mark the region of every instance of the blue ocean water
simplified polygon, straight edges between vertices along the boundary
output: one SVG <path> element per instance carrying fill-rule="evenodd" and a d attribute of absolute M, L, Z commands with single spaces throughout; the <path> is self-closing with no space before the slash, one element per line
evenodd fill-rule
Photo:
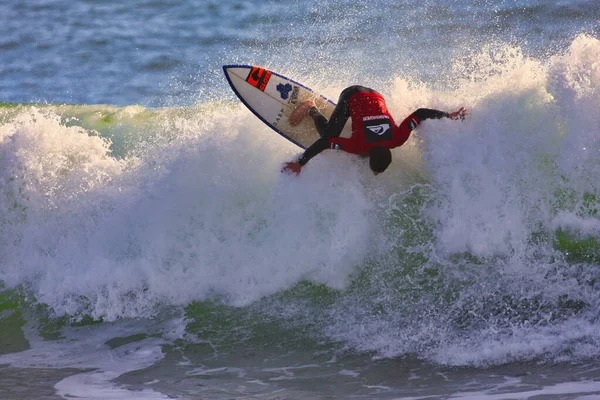
<path fill-rule="evenodd" d="M 592 1 L 404 1 L 395 3 L 364 1 L 333 1 L 320 4 L 306 1 L 281 2 L 277 1 L 131 1 L 36 1 L 2 2 L 0 48 L 3 54 L 0 69 L 0 92 L 5 102 L 35 102 L 158 106 L 190 104 L 203 101 L 203 93 L 218 87 L 216 97 L 222 97 L 225 89 L 218 68 L 224 63 L 271 65 L 274 69 L 298 71 L 298 75 L 327 80 L 333 72 L 348 82 L 384 82 L 396 76 L 412 76 L 431 82 L 451 78 L 449 67 L 453 60 L 491 43 L 514 44 L 530 54 L 542 57 L 566 49 L 577 34 L 597 32 L 598 26 L 598 5 Z"/>
<path fill-rule="evenodd" d="M 503 399 L 508 398 L 589 399 L 600 396 L 599 274 L 600 258 L 600 162 L 600 4 L 596 1 L 303 1 L 0 1 L 0 399 L 210 398 L 279 399 L 359 398 L 372 399 Z M 282 163 L 297 156 L 300 150 L 268 129 L 241 105 L 225 82 L 222 64 L 260 64 L 304 83 L 333 99 L 349 84 L 369 85 L 384 94 L 392 113 L 399 118 L 422 106 L 450 111 L 464 105 L 471 113 L 466 122 L 428 121 L 399 149 L 389 170 L 375 178 L 361 159 L 328 151 L 311 160 L 298 178 L 279 173 Z"/>

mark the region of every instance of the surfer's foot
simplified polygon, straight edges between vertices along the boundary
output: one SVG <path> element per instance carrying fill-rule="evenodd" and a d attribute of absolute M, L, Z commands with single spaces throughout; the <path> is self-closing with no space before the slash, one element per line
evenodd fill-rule
<path fill-rule="evenodd" d="M 310 109 L 315 106 L 314 100 L 306 100 L 299 103 L 290 116 L 289 121 L 291 126 L 295 126 L 299 124 L 306 115 L 308 115 Z"/>

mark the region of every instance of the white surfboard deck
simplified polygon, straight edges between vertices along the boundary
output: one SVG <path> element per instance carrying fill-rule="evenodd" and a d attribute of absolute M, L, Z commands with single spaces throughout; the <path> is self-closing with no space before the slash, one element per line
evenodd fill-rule
<path fill-rule="evenodd" d="M 233 90 L 245 106 L 267 125 L 287 139 L 304 149 L 310 146 L 320 137 L 312 119 L 308 117 L 304 118 L 298 126 L 290 126 L 289 117 L 299 102 L 308 99 L 314 99 L 316 106 L 328 119 L 335 108 L 335 103 L 305 86 L 291 79 L 262 67 L 246 65 L 227 65 L 222 67 L 226 77 Z M 350 124 L 349 120 L 341 136 L 349 137 Z"/>

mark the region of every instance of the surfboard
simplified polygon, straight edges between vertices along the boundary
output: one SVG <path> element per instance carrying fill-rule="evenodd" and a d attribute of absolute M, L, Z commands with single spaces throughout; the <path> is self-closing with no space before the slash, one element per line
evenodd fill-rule
<path fill-rule="evenodd" d="M 329 118 L 335 107 L 335 103 L 306 86 L 280 74 L 259 66 L 243 65 L 224 65 L 223 69 L 228 82 L 235 93 L 246 107 L 264 123 L 282 136 L 305 150 L 320 137 L 311 118 L 305 118 L 296 126 L 291 126 L 288 118 L 298 103 L 307 99 L 313 99 L 316 105 L 323 114 Z M 342 136 L 348 128 L 350 124 L 347 124 Z"/>

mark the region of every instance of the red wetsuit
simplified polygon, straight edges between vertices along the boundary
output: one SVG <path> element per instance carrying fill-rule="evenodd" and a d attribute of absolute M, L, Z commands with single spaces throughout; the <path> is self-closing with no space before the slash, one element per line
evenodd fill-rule
<path fill-rule="evenodd" d="M 321 137 L 305 151 L 298 161 L 301 165 L 305 165 L 314 156 L 327 148 L 340 149 L 349 153 L 362 155 L 367 153 L 372 147 L 381 146 L 391 149 L 400 146 L 406 142 L 412 132 L 424 119 L 449 117 L 447 113 L 435 110 L 421 108 L 404 119 L 400 126 L 396 124 L 387 107 L 383 96 L 371 89 L 360 86 L 353 86 L 343 90 L 338 103 L 329 120 L 315 107 L 311 109 L 309 114 L 313 119 Z M 352 120 L 352 135 L 349 139 L 339 137 L 346 122 L 350 116 Z"/>
<path fill-rule="evenodd" d="M 384 98 L 378 92 L 357 92 L 349 99 L 352 122 L 352 136 L 348 138 L 335 137 L 329 138 L 329 147 L 335 149 L 341 149 L 347 152 L 361 155 L 367 153 L 373 146 L 383 146 L 391 149 L 400 146 L 406 142 L 411 132 L 420 122 L 418 118 L 412 115 L 405 119 L 401 125 L 397 126 L 386 105 Z"/>

